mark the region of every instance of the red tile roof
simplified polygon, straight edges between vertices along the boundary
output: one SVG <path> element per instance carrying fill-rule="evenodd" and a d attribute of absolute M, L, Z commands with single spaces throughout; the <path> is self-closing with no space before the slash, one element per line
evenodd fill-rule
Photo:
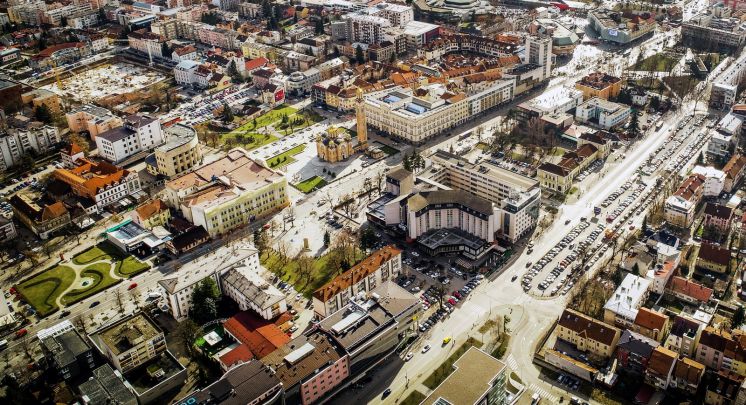
<path fill-rule="evenodd" d="M 345 272 L 335 278 L 314 292 L 314 296 L 323 302 L 327 302 L 333 296 L 355 284 L 369 275 L 374 272 L 385 263 L 400 254 L 402 251 L 393 245 L 388 245 L 373 253 L 365 259 Z"/>
<path fill-rule="evenodd" d="M 168 210 L 168 206 L 164 202 L 159 199 L 155 199 L 136 208 L 136 211 L 140 219 L 144 221 L 163 211 Z"/>
<path fill-rule="evenodd" d="M 664 377 L 668 375 L 677 359 L 678 355 L 674 352 L 661 346 L 659 346 L 654 350 L 649 360 L 647 371 L 655 375 Z"/>
<path fill-rule="evenodd" d="M 229 368 L 235 364 L 241 362 L 247 362 L 253 359 L 254 357 L 251 351 L 247 345 L 241 344 L 222 356 L 220 356 L 220 362 Z"/>
<path fill-rule="evenodd" d="M 639 309 L 636 317 L 634 323 L 639 326 L 649 330 L 657 330 L 663 332 L 664 329 L 668 320 L 667 316 L 643 307 Z"/>
<path fill-rule="evenodd" d="M 266 66 L 269 61 L 266 58 L 260 57 L 245 62 L 245 69 L 251 71 Z"/>
<path fill-rule="evenodd" d="M 224 323 L 225 330 L 231 334 L 237 340 L 248 347 L 254 356 L 260 359 L 271 353 L 279 347 L 287 343 L 290 339 L 278 326 L 277 321 L 274 322 L 266 321 L 249 312 L 245 311 L 233 316 Z M 287 319 L 285 316 L 278 319 Z"/>
<path fill-rule="evenodd" d="M 671 291 L 691 297 L 702 302 L 707 302 L 711 298 L 713 291 L 712 289 L 704 286 L 693 281 L 678 276 L 674 276 L 671 282 Z"/>

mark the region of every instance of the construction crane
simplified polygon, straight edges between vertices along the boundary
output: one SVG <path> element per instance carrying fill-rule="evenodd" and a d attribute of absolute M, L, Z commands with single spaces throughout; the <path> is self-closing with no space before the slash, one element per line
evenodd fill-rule
<path fill-rule="evenodd" d="M 60 75 L 57 63 L 53 58 L 52 60 L 52 64 L 54 71 L 56 82 L 57 85 L 60 91 L 64 91 L 64 86 L 60 78 Z"/>

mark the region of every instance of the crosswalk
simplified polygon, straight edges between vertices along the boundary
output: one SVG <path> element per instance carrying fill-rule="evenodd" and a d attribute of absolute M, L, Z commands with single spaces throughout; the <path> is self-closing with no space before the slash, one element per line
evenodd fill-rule
<path fill-rule="evenodd" d="M 507 358 L 506 362 L 510 369 L 515 371 L 518 370 L 518 364 L 512 354 L 509 354 Z"/>
<path fill-rule="evenodd" d="M 530 383 L 529 391 L 534 392 L 539 394 L 539 396 L 547 400 L 548 402 L 553 404 L 558 403 L 558 398 L 557 396 L 552 394 L 533 383 L 531 385 Z"/>

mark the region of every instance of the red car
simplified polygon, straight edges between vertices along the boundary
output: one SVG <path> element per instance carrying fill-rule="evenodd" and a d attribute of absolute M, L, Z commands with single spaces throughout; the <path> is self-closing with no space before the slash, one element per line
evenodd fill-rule
<path fill-rule="evenodd" d="M 24 329 L 17 330 L 15 334 L 16 338 L 20 338 L 24 336 L 28 333 L 27 329 L 24 328 Z"/>
<path fill-rule="evenodd" d="M 455 306 L 456 305 L 456 301 L 452 298 L 451 297 L 448 301 L 449 304 L 450 302 L 450 304 Z"/>
<path fill-rule="evenodd" d="M 128 290 L 131 290 L 137 287 L 139 285 L 136 283 L 132 283 L 128 288 Z"/>

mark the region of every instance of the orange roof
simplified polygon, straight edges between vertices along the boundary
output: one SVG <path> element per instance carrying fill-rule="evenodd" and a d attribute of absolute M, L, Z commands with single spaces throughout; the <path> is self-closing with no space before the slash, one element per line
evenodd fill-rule
<path fill-rule="evenodd" d="M 650 357 L 647 370 L 652 373 L 661 376 L 667 376 L 671 370 L 678 357 L 676 353 L 659 345 L 653 352 Z"/>
<path fill-rule="evenodd" d="M 129 175 L 129 171 L 105 162 L 93 162 L 83 159 L 78 167 L 71 169 L 56 169 L 53 174 L 57 179 L 69 185 L 77 195 L 92 198 L 97 194 L 99 190 L 120 182 L 125 176 Z"/>
<path fill-rule="evenodd" d="M 261 319 L 246 310 L 233 316 L 224 323 L 224 328 L 228 332 L 241 343 L 246 345 L 254 356 L 260 359 L 271 353 L 281 346 L 287 343 L 290 339 L 275 323 Z"/>
<path fill-rule="evenodd" d="M 81 48 L 85 47 L 85 44 L 81 42 L 74 42 L 72 43 L 66 43 L 54 45 L 46 48 L 38 53 L 34 58 L 43 58 L 50 57 L 53 53 L 63 49 L 72 48 Z"/>
<path fill-rule="evenodd" d="M 245 62 L 245 69 L 250 71 L 256 69 L 266 66 L 269 61 L 266 58 L 260 57 Z"/>
<path fill-rule="evenodd" d="M 72 143 L 66 146 L 62 149 L 63 153 L 64 153 L 71 156 L 83 152 L 82 148 L 78 145 L 76 143 L 72 142 Z"/>
<path fill-rule="evenodd" d="M 241 362 L 246 362 L 252 360 L 254 357 L 251 351 L 247 345 L 241 344 L 222 356 L 220 356 L 220 362 L 229 368 L 235 364 Z"/>
<path fill-rule="evenodd" d="M 668 320 L 668 316 L 659 313 L 643 307 L 639 309 L 636 317 L 634 323 L 639 326 L 649 330 L 654 330 L 663 331 Z"/>
<path fill-rule="evenodd" d="M 58 202 L 48 205 L 43 209 L 41 221 L 45 221 L 57 218 L 67 213 L 67 209 L 62 202 L 58 201 Z"/>
<path fill-rule="evenodd" d="M 387 245 L 372 254 L 362 261 L 343 273 L 336 277 L 314 292 L 314 296 L 323 302 L 327 302 L 332 297 L 376 271 L 379 267 L 393 258 L 401 254 L 401 250 L 394 245 Z"/>
<path fill-rule="evenodd" d="M 684 357 L 677 362 L 674 372 L 676 378 L 687 381 L 687 383 L 695 385 L 699 383 L 704 372 L 705 367 L 701 363 L 686 357 Z"/>
<path fill-rule="evenodd" d="M 706 302 L 711 298 L 713 291 L 712 289 L 704 286 L 693 281 L 678 276 L 674 276 L 671 282 L 671 290 L 678 293 L 694 298 L 699 301 Z"/>
<path fill-rule="evenodd" d="M 154 215 L 163 211 L 168 210 L 168 206 L 164 202 L 159 199 L 156 199 L 137 207 L 136 211 L 138 215 L 141 220 L 146 220 L 150 218 Z"/>

